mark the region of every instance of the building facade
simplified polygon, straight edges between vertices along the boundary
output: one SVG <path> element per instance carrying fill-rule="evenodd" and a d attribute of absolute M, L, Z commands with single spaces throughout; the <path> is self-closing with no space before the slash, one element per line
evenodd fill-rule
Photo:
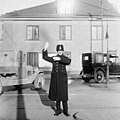
<path fill-rule="evenodd" d="M 82 68 L 81 57 L 82 53 L 87 52 L 107 52 L 107 39 L 110 41 L 108 46 L 110 50 L 116 50 L 120 56 L 120 50 L 119 46 L 120 44 L 119 39 L 120 41 L 120 36 L 119 32 L 120 30 L 120 26 L 119 13 L 115 10 L 113 8 L 107 1 L 101 2 L 101 0 L 87 0 L 83 2 L 79 0 L 74 0 L 75 1 L 73 4 L 73 0 L 62 0 L 57 1 L 43 5 L 38 6 L 5 14 L 0 17 L 1 22 L 0 25 L 0 50 L 9 50 L 14 49 L 21 50 L 27 53 L 27 64 L 34 66 L 39 66 L 40 68 L 44 68 L 49 69 L 52 65 L 44 61 L 41 54 L 43 48 L 46 41 L 49 41 L 50 45 L 48 50 L 50 55 L 56 54 L 56 44 L 63 44 L 65 48 L 65 53 L 63 53 L 72 59 L 71 65 L 67 67 L 69 71 L 79 73 Z M 106 30 L 109 36 L 106 40 Z"/>

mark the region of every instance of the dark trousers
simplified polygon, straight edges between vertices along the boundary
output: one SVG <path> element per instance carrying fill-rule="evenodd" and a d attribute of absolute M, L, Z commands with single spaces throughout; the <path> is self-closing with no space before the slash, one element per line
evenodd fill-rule
<path fill-rule="evenodd" d="M 68 112 L 68 105 L 67 101 L 62 101 L 63 111 L 64 112 Z M 57 111 L 61 111 L 61 101 L 56 101 L 56 105 Z"/>

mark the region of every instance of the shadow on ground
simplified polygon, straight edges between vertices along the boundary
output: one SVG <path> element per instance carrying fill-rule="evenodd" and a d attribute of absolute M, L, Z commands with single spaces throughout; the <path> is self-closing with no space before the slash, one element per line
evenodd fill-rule
<path fill-rule="evenodd" d="M 56 109 L 55 106 L 56 106 L 55 102 L 50 100 L 48 97 L 48 95 L 47 91 L 43 89 L 38 89 L 40 90 L 37 90 L 41 101 L 43 105 L 50 107 L 51 107 L 51 108 L 55 113 Z"/>

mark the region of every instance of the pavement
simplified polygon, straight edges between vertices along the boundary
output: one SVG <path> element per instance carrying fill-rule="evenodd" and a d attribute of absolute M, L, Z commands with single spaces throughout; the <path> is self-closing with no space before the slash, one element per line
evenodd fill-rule
<path fill-rule="evenodd" d="M 69 91 L 69 112 L 71 116 L 69 117 L 67 117 L 62 114 L 58 116 L 56 116 L 50 115 L 52 116 L 48 119 L 45 120 L 120 120 L 120 80 L 115 78 L 116 79 L 110 79 L 108 83 L 107 84 L 103 83 L 97 84 L 99 83 L 90 82 L 92 83 L 84 83 L 81 78 L 78 77 L 80 76 L 72 75 L 74 76 L 69 76 L 69 82 L 71 85 L 73 81 L 77 81 L 81 80 L 83 84 L 81 86 L 77 85 L 75 89 L 76 89 L 77 93 L 73 93 L 71 88 Z M 79 85 L 79 82 L 78 83 Z M 74 84 L 73 85 L 74 87 Z"/>
<path fill-rule="evenodd" d="M 120 80 L 116 79 L 110 79 L 109 83 L 107 84 L 103 83 L 99 84 L 97 84 L 93 82 L 88 83 L 84 83 L 81 78 L 77 77 L 76 78 L 74 74 L 74 77 L 69 77 L 69 100 L 68 102 L 70 117 L 67 117 L 63 114 L 62 114 L 58 116 L 54 116 L 55 111 L 51 108 L 56 105 L 55 104 L 54 102 L 49 100 L 48 97 L 48 91 L 49 87 L 48 87 L 50 80 L 49 82 L 49 77 L 46 77 L 45 85 L 42 90 L 32 91 L 28 88 L 26 87 L 21 90 L 16 91 L 15 89 L 11 88 L 5 90 L 6 92 L 0 96 L 0 120 L 120 120 Z"/>

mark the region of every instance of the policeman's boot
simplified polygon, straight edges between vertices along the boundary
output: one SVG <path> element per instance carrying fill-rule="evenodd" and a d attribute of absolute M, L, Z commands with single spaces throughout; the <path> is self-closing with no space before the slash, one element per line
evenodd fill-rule
<path fill-rule="evenodd" d="M 67 117 L 71 115 L 68 113 L 68 106 L 67 101 L 62 101 L 63 107 L 63 114 L 67 116 Z"/>
<path fill-rule="evenodd" d="M 57 101 L 56 104 L 56 111 L 54 115 L 55 116 L 59 116 L 57 115 L 61 114 L 61 109 L 60 105 L 61 107 L 60 103 L 61 105 L 60 101 Z"/>

